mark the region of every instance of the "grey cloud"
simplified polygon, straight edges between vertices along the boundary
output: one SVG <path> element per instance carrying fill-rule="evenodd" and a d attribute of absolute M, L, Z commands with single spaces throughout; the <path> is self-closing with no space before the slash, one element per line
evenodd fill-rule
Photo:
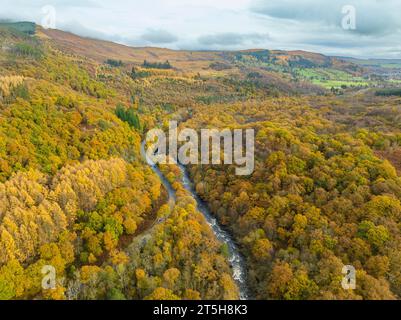
<path fill-rule="evenodd" d="M 33 7 L 38 8 L 49 5 L 57 7 L 67 7 L 71 8 L 72 7 L 95 8 L 100 8 L 101 6 L 99 3 L 93 0 L 36 0 L 34 1 L 30 0 L 4 0 L 3 6 L 16 6 Z"/>
<path fill-rule="evenodd" d="M 141 36 L 141 40 L 142 40 L 148 43 L 155 44 L 170 44 L 175 42 L 178 41 L 178 37 L 171 33 L 167 31 L 159 29 L 149 29 Z"/>
<path fill-rule="evenodd" d="M 230 10 L 230 4 L 228 0 L 223 1 L 227 7 L 224 11 L 219 5 L 214 7 L 213 1 L 197 0 L 186 1 L 180 0 L 171 0 L 168 6 L 161 5 L 165 0 L 154 0 L 146 2 L 139 0 L 1 0 L 0 18 L 10 19 L 14 21 L 26 20 L 41 23 L 43 15 L 41 8 L 46 5 L 53 5 L 57 11 L 57 28 L 88 37 L 108 40 L 134 46 L 145 46 L 150 45 L 167 47 L 172 49 L 209 50 L 232 50 L 258 48 L 295 50 L 300 49 L 328 54 L 380 57 L 401 57 L 401 0 L 252 0 L 251 6 L 244 0 L 237 3 L 245 3 L 234 10 Z M 354 5 L 357 11 L 357 29 L 346 31 L 341 28 L 342 15 L 341 10 L 344 5 Z M 168 26 L 169 31 L 159 30 L 161 24 Z"/>
<path fill-rule="evenodd" d="M 86 27 L 77 21 L 68 21 L 70 22 L 63 23 L 57 26 L 60 29 L 64 31 L 73 33 L 81 36 L 95 39 L 99 39 L 111 41 L 118 42 L 123 40 L 120 36 L 107 34 L 100 31 L 89 28 Z"/>
<path fill-rule="evenodd" d="M 220 34 L 206 35 L 202 36 L 198 38 L 198 42 L 202 45 L 209 46 L 219 45 L 224 46 L 233 46 L 240 45 L 246 43 L 250 43 L 255 44 L 260 43 L 270 38 L 268 34 L 250 33 L 246 34 L 234 33 L 218 33 Z"/>
<path fill-rule="evenodd" d="M 397 0 L 345 0 L 333 1 L 311 0 L 295 0 L 267 1 L 256 0 L 251 7 L 251 11 L 274 18 L 292 20 L 305 23 L 311 22 L 340 29 L 342 20 L 344 16 L 342 12 L 343 6 L 350 5 L 354 6 L 356 10 L 356 21 L 357 27 L 353 32 L 358 34 L 375 36 L 393 33 L 399 31 L 401 27 L 401 22 L 399 18 L 399 13 L 401 10 L 401 1 Z"/>
<path fill-rule="evenodd" d="M 386 41 L 381 42 L 375 41 L 369 38 L 357 41 L 352 37 L 345 39 L 342 37 L 334 36 L 329 39 L 322 37 L 317 37 L 306 41 L 303 43 L 320 47 L 343 48 L 343 49 L 356 48 L 358 49 L 374 47 L 376 45 L 382 46 L 382 47 L 386 45 Z"/>
<path fill-rule="evenodd" d="M 52 1 L 46 0 L 43 2 L 47 2 L 49 4 L 53 3 L 52 2 L 56 5 L 68 7 L 75 7 L 94 8 L 101 8 L 102 6 L 98 3 L 96 1 L 88 0 L 67 0 L 69 1 L 63 0 L 54 0 Z"/>

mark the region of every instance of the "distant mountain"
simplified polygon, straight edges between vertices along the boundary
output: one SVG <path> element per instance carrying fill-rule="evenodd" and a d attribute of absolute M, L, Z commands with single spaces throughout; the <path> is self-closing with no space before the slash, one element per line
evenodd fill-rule
<path fill-rule="evenodd" d="M 398 68 L 401 69 L 401 59 L 361 59 L 349 57 L 337 57 L 340 59 L 354 63 L 359 65 L 373 67 Z"/>
<path fill-rule="evenodd" d="M 70 33 L 58 30 L 43 29 L 38 26 L 38 34 L 48 37 L 56 42 L 65 49 L 73 51 L 78 54 L 84 55 L 98 61 L 103 61 L 106 59 L 112 59 L 121 60 L 127 63 L 141 63 L 146 59 L 163 61 L 167 60 L 171 62 L 179 68 L 186 70 L 202 69 L 205 67 L 209 67 L 211 62 L 230 63 L 234 62 L 235 58 L 248 57 L 252 57 L 261 62 L 277 64 L 281 66 L 313 68 L 320 67 L 333 67 L 355 72 L 361 69 L 351 63 L 334 57 L 330 57 L 317 53 L 302 51 L 288 51 L 255 49 L 251 50 L 237 51 L 202 51 L 174 50 L 151 47 L 131 47 L 107 41 L 93 39 L 81 37 Z"/>
<path fill-rule="evenodd" d="M 339 59 L 341 59 L 360 66 L 364 68 L 366 77 L 369 77 L 369 79 L 378 78 L 389 81 L 391 85 L 392 84 L 401 85 L 401 59 L 362 59 L 343 57 Z"/>

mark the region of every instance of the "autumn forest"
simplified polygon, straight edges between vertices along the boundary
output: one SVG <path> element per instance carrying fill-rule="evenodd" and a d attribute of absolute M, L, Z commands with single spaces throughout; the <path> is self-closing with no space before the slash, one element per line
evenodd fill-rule
<path fill-rule="evenodd" d="M 241 298 L 246 286 L 247 298 L 261 300 L 304 300 L 335 299 L 376 300 L 401 299 L 401 100 L 399 88 L 378 67 L 372 68 L 361 63 L 302 51 L 178 51 L 154 48 L 133 48 L 109 42 L 79 37 L 62 31 L 45 29 L 34 24 L 0 24 L 0 300 L 143 300 L 234 300 Z M 235 175 L 235 165 L 161 165 L 153 169 L 144 158 L 141 146 L 146 133 L 153 128 L 167 129 L 170 120 L 177 121 L 180 128 L 255 129 L 255 168 L 250 176 Z M 356 269 L 356 287 L 349 291 L 342 286 L 343 268 L 348 264 Z M 230 238 L 229 244 L 222 240 L 199 206 L 202 202 L 207 213 Z M 53 266 L 55 286 L 49 290 L 43 284 L 45 266 Z M 233 249 L 240 258 L 243 283 L 239 282 L 232 259 Z M 335 83 L 334 76 L 348 78 Z M 190 187 L 184 182 L 187 175 Z"/>

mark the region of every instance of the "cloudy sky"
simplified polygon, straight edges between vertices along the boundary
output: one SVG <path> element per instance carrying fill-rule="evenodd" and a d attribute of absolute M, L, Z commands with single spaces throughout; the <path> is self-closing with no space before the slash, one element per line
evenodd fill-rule
<path fill-rule="evenodd" d="M 25 20 L 34 21 L 40 24 L 47 23 L 49 16 L 48 6 L 54 7 L 56 28 L 85 36 L 109 40 L 134 46 L 155 46 L 176 49 L 221 49 L 230 50 L 256 48 L 279 49 L 300 49 L 333 55 L 365 57 L 401 58 L 401 0 L 169 0 L 0 0 L 0 19 Z"/>

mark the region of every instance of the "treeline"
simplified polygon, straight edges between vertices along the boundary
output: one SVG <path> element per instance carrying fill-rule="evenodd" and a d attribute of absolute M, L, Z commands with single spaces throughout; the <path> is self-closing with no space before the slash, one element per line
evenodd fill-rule
<path fill-rule="evenodd" d="M 30 86 L 29 100 L 16 100 L 7 108 L 2 108 L 0 113 L 7 121 L 0 122 L 0 135 L 2 143 L 0 150 L 0 181 L 5 181 L 15 172 L 32 168 L 37 169 L 45 173 L 54 174 L 66 164 L 88 159 L 98 160 L 124 155 L 137 158 L 139 153 L 135 148 L 139 143 L 140 137 L 128 128 L 123 126 L 117 126 L 118 121 L 117 117 L 107 110 L 103 104 L 90 97 L 78 95 L 66 87 L 55 86 L 46 82 L 32 82 Z"/>
<path fill-rule="evenodd" d="M 139 70 L 138 68 L 134 67 L 133 66 L 130 75 L 130 76 L 133 80 L 145 78 L 150 76 L 151 74 L 151 72 L 143 70 Z"/>
<path fill-rule="evenodd" d="M 0 22 L 0 28 L 5 29 L 18 31 L 18 32 L 32 36 L 33 35 L 36 33 L 36 27 L 35 23 L 27 22 L 15 22 L 17 23 L 9 22 Z"/>
<path fill-rule="evenodd" d="M 183 187 L 180 181 L 179 168 L 166 166 L 161 169 L 169 179 L 177 193 L 176 204 L 164 204 L 159 210 L 157 214 L 156 222 L 151 229 L 135 238 L 125 252 L 126 256 L 119 260 L 117 267 L 111 264 L 106 267 L 89 266 L 82 270 L 81 277 L 83 284 L 82 289 L 76 298 L 83 299 L 136 299 L 171 300 L 186 299 L 190 300 L 209 299 L 238 299 L 238 290 L 232 278 L 230 267 L 222 252 L 221 246 L 215 238 L 202 215 L 195 210 L 196 203 Z M 74 287 L 75 281 L 70 281 L 70 287 Z"/>
<path fill-rule="evenodd" d="M 42 291 L 41 282 L 43 276 L 40 272 L 43 265 L 53 265 L 56 269 L 58 279 L 64 278 L 68 281 L 69 275 L 82 272 L 86 266 L 98 264 L 98 260 L 107 258 L 117 263 L 126 256 L 118 248 L 120 236 L 134 234 L 136 230 L 147 218 L 152 202 L 157 200 L 160 194 L 160 181 L 149 172 L 129 165 L 122 159 L 112 159 L 108 161 L 89 161 L 76 166 L 67 166 L 56 175 L 49 184 L 46 176 L 35 170 L 18 174 L 4 184 L 0 184 L 1 213 L 0 238 L 0 299 L 7 299 L 27 297 L 31 295 L 51 295 L 55 298 L 62 298 L 68 286 L 67 282 L 58 282 L 58 290 L 53 292 Z"/>
<path fill-rule="evenodd" d="M 125 108 L 122 104 L 118 104 L 115 111 L 116 116 L 123 121 L 127 122 L 130 126 L 140 131 L 141 127 L 141 126 L 138 114 L 136 112 L 133 108 Z"/>
<path fill-rule="evenodd" d="M 42 57 L 43 53 L 41 49 L 28 43 L 19 43 L 15 45 L 13 49 L 14 54 L 18 56 L 22 56 L 29 57 L 37 59 L 41 57 Z"/>
<path fill-rule="evenodd" d="M 29 100 L 29 92 L 28 87 L 23 76 L 4 76 L 0 78 L 0 101 L 6 104 L 9 104 L 13 102 L 18 98 Z"/>
<path fill-rule="evenodd" d="M 378 96 L 386 96 L 384 97 L 391 96 L 401 96 L 401 88 L 387 88 L 389 89 L 385 89 L 377 90 L 375 94 Z"/>
<path fill-rule="evenodd" d="M 0 122 L 0 299 L 230 299 L 238 297 L 238 292 L 231 275 L 231 270 L 218 242 L 203 218 L 195 209 L 194 202 L 190 197 L 180 196 L 174 208 L 164 203 L 164 192 L 157 177 L 140 158 L 140 138 L 136 130 L 141 127 L 136 109 L 122 106 L 134 103 L 128 99 L 132 92 L 139 94 L 144 93 L 144 83 L 135 82 L 116 68 L 108 68 L 111 77 L 97 78 L 99 63 L 64 53 L 47 41 L 35 39 L 42 53 L 40 63 L 33 63 L 29 51 L 10 55 L 16 63 L 0 64 L 0 71 L 5 74 L 22 75 L 1 81 L 0 118 L 6 120 Z M 55 267 L 57 279 L 55 291 L 42 289 L 42 266 Z M 162 118 L 163 108 L 156 108 L 153 113 L 140 114 L 149 127 L 156 121 L 156 113 Z M 15 89 L 25 84 L 29 95 L 14 95 Z M 24 44 L 28 39 L 15 36 L 10 42 Z M 0 60 L 9 58 L 9 52 L 0 51 Z M 114 110 L 109 108 L 110 103 L 115 105 L 120 101 L 124 102 Z M 118 118 L 129 123 L 132 128 L 121 123 Z M 169 90 L 168 95 L 176 96 L 176 92 Z"/>
<path fill-rule="evenodd" d="M 121 60 L 107 59 L 105 63 L 113 67 L 120 67 L 124 65 L 122 61 Z"/>
<path fill-rule="evenodd" d="M 192 166 L 190 170 L 198 192 L 222 223 L 231 229 L 238 240 L 247 259 L 250 285 L 258 299 L 395 299 L 401 296 L 401 249 L 401 234 L 398 224 L 401 214 L 401 180 L 391 163 L 376 158 L 373 152 L 356 133 L 343 133 L 343 127 L 327 120 L 315 110 L 298 99 L 270 99 L 265 102 L 199 107 L 185 126 L 199 128 L 212 123 L 219 127 L 248 127 L 245 122 L 252 120 L 252 126 L 256 131 L 256 161 L 254 173 L 249 177 L 236 176 L 233 166 Z M 356 290 L 344 290 L 341 286 L 343 265 L 353 265 L 356 269 Z"/>
<path fill-rule="evenodd" d="M 149 62 L 146 60 L 143 61 L 142 67 L 146 68 L 163 69 L 172 69 L 172 67 L 169 61 L 167 59 L 167 61 L 163 63 L 159 62 Z"/>

